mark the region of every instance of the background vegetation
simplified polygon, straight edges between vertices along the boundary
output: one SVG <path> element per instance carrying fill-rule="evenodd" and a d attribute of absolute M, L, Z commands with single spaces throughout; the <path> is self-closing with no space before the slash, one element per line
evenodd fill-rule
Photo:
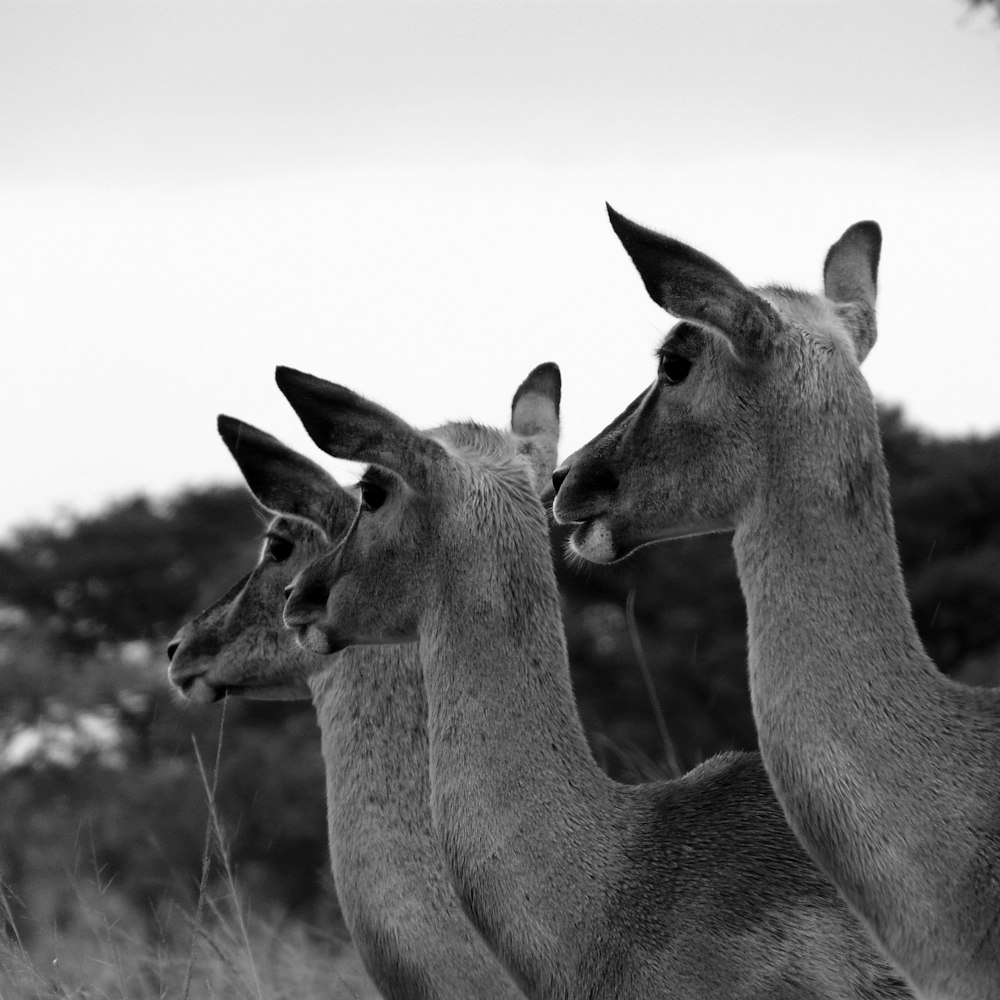
<path fill-rule="evenodd" d="M 214 929 L 191 954 L 191 943 L 209 815 L 193 742 L 207 762 L 216 758 L 221 709 L 181 705 L 166 686 L 165 642 L 182 621 L 219 594 L 254 561 L 261 525 L 244 490 L 236 485 L 182 493 L 164 502 L 135 496 L 97 514 L 19 530 L 0 549 L 0 857 L 7 943 L 0 951 L 0 996 L 176 996 L 186 973 L 192 978 L 191 996 L 275 996 L 259 969 L 251 975 L 236 957 L 250 940 L 267 969 L 301 968 L 326 977 L 325 996 L 364 990 L 357 965 L 343 965 L 344 935 L 328 869 L 319 735 L 309 703 L 228 702 L 215 801 L 235 879 L 217 861 L 208 873 L 205 919 Z M 745 674 L 745 616 L 727 536 L 668 544 L 645 551 L 619 568 L 573 571 L 559 560 L 566 628 L 580 708 L 598 761 L 625 781 L 669 772 L 675 755 L 684 770 L 723 748 L 751 749 L 755 742 Z M 995 685 L 1000 673 L 1000 436 L 945 441 L 919 433 L 894 409 L 881 414 L 900 548 L 918 629 L 941 669 L 963 681 Z M 310 995 L 317 983 L 302 971 L 297 987 L 282 986 L 282 996 Z M 639 642 L 629 633 L 625 601 L 633 589 Z M 653 703 L 636 650 L 643 650 L 656 694 Z M 667 746 L 655 713 L 660 706 L 673 749 Z M 237 898 L 253 901 L 244 928 Z M 565 540 L 556 530 L 553 549 L 559 557 Z M 235 968 L 248 982 L 234 987 Z"/>

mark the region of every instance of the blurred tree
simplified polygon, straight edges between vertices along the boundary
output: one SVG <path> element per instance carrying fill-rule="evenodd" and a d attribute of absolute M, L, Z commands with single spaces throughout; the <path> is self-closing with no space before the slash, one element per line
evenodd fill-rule
<path fill-rule="evenodd" d="M 70 920 L 81 885 L 96 878 L 109 882 L 155 924 L 166 898 L 193 908 L 200 876 L 208 807 L 192 744 L 196 740 L 207 769 L 214 766 L 222 721 L 221 707 L 181 704 L 166 684 L 165 656 L 146 663 L 129 663 L 109 650 L 83 653 L 64 649 L 49 636 L 21 627 L 0 633 L 0 801 L 0 884 L 24 904 L 18 911 L 36 922 Z M 233 699 L 226 707 L 217 796 L 219 815 L 229 835 L 232 862 L 257 900 L 271 908 L 308 915 L 329 907 L 323 764 L 314 713 L 309 703 L 265 703 Z M 121 751 L 111 757 L 94 752 L 51 756 L 41 753 L 12 761 L 6 751 L 18 736 L 56 722 L 71 735 L 75 722 L 97 711 L 117 725 Z"/>
<path fill-rule="evenodd" d="M 140 496 L 118 502 L 96 515 L 75 517 L 66 527 L 32 526 L 17 531 L 12 541 L 0 548 L 0 602 L 20 608 L 67 644 L 79 650 L 93 649 L 101 642 L 166 636 L 206 595 L 207 590 L 233 578 L 235 564 L 249 564 L 254 540 L 261 527 L 243 488 L 217 487 L 187 491 L 160 505 Z"/>

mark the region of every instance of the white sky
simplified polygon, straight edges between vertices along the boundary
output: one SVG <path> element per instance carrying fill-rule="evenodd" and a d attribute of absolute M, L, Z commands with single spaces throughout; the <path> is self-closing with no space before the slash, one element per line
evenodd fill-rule
<path fill-rule="evenodd" d="M 563 452 L 574 450 L 613 417 L 653 376 L 652 349 L 670 320 L 652 305 L 605 219 L 603 202 L 705 250 L 749 283 L 775 280 L 815 289 L 826 248 L 854 220 L 876 218 L 883 229 L 879 342 L 865 368 L 879 398 L 903 403 L 912 421 L 941 434 L 1000 430 L 996 372 L 1000 361 L 1000 29 L 956 0 L 614 0 L 282 2 L 127 0 L 0 0 L 0 316 L 6 488 L 0 492 L 0 534 L 19 522 L 51 519 L 61 506 L 88 512 L 112 497 L 238 476 L 213 427 L 218 411 L 249 420 L 316 456 L 272 379 L 276 363 L 303 368 L 374 397 L 419 426 L 463 416 L 503 424 L 515 386 L 534 364 L 554 359 L 563 370 Z"/>

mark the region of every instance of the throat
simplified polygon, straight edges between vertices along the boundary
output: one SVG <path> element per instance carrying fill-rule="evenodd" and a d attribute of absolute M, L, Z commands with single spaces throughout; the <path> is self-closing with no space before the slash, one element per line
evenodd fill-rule
<path fill-rule="evenodd" d="M 558 607 L 554 599 L 550 608 L 545 601 L 523 603 L 519 622 L 496 610 L 459 608 L 421 634 L 420 649 L 428 694 L 432 815 L 460 897 L 500 954 L 517 965 L 522 982 L 544 982 L 561 941 L 570 940 L 573 915 L 595 909 L 601 882 L 579 884 L 579 867 L 600 870 L 602 836 L 607 836 L 610 783 L 591 758 L 573 698 Z M 565 842 L 572 843 L 576 865 L 566 864 Z"/>
<path fill-rule="evenodd" d="M 874 694 L 876 690 L 890 691 L 902 674 L 925 673 L 928 662 L 916 632 L 904 585 L 887 498 L 872 497 L 867 504 L 810 504 L 792 495 L 773 497 L 743 520 L 734 537 L 734 551 L 748 611 L 751 681 L 763 695 L 772 676 L 815 693 L 818 698 L 842 699 L 850 683 Z"/>

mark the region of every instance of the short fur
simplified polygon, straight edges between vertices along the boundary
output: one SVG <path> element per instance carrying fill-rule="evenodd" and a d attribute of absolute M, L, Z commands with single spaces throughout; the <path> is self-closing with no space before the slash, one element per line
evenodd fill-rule
<path fill-rule="evenodd" d="M 899 564 L 874 401 L 858 367 L 875 340 L 875 292 L 881 237 L 875 222 L 851 226 L 829 251 L 824 266 L 824 294 L 811 296 L 775 287 L 749 290 L 715 263 L 692 279 L 689 253 L 678 255 L 676 241 L 646 233 L 638 255 L 625 228 L 615 227 L 659 305 L 706 330 L 688 375 L 679 385 L 657 380 L 634 405 L 557 470 L 556 519 L 577 524 L 571 544 L 583 557 L 610 562 L 648 541 L 732 525 L 737 565 L 748 608 L 750 690 L 764 761 L 793 829 L 923 998 L 1000 998 L 1000 692 L 957 685 L 941 675 L 924 652 L 913 624 Z M 709 301 L 766 301 L 777 318 L 766 353 L 739 323 L 707 325 L 698 318 L 714 308 L 692 303 L 691 288 Z"/>
<path fill-rule="evenodd" d="M 467 1000 L 474 997 L 508 1000 L 523 996 L 466 917 L 451 886 L 430 818 L 426 702 L 416 646 L 385 646 L 351 649 L 334 658 L 321 658 L 298 647 L 282 623 L 283 592 L 294 576 L 346 530 L 355 514 L 357 498 L 340 488 L 321 468 L 257 429 L 230 418 L 220 418 L 220 430 L 258 500 L 271 510 L 286 508 L 269 523 L 267 544 L 256 567 L 221 600 L 181 629 L 171 646 L 170 680 L 190 697 L 208 701 L 227 693 L 267 698 L 312 696 L 320 725 L 327 784 L 329 842 L 333 872 L 345 920 L 366 967 L 382 994 L 391 1000 Z"/>
<path fill-rule="evenodd" d="M 615 784 L 595 765 L 587 746 L 572 694 L 545 513 L 534 492 L 532 476 L 509 435 L 476 425 L 454 424 L 423 435 L 392 417 L 366 447 L 383 462 L 384 501 L 363 513 L 336 563 L 323 561 L 301 575 L 286 607 L 285 619 L 307 638 L 322 629 L 329 649 L 404 631 L 417 634 L 428 694 L 432 815 L 458 892 L 477 926 L 532 998 L 820 998 L 903 997 L 911 994 L 880 957 L 834 888 L 811 863 L 786 825 L 758 756 L 737 754 L 716 758 L 677 781 L 633 787 Z M 356 423 L 371 431 L 373 405 L 311 380 L 286 378 L 283 388 L 315 441 L 333 455 Z M 406 477 L 415 436 L 437 441 L 440 449 L 423 448 L 435 466 L 416 478 L 428 488 L 417 489 Z M 324 584 L 330 592 L 324 609 L 299 600 L 299 589 Z"/>

